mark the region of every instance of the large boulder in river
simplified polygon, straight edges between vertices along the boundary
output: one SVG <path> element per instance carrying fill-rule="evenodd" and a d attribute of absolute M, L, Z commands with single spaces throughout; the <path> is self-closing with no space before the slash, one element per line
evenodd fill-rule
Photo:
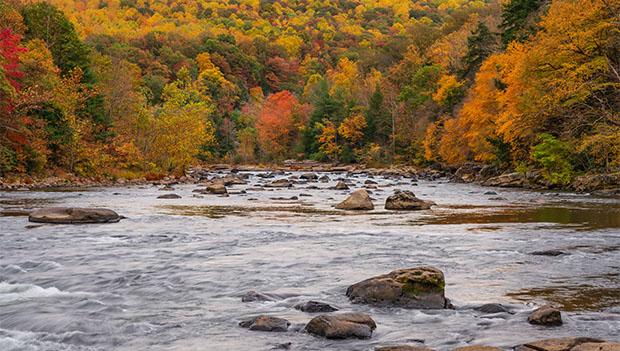
<path fill-rule="evenodd" d="M 450 307 L 450 302 L 446 299 L 444 294 L 445 282 L 443 272 L 436 268 L 423 266 L 413 268 L 396 270 L 387 274 L 374 277 L 352 285 L 347 289 L 346 294 L 353 303 L 361 303 L 382 306 L 395 306 L 407 308 L 428 309 L 441 309 Z"/>
<path fill-rule="evenodd" d="M 29 222 L 66 224 L 108 223 L 114 223 L 120 221 L 121 217 L 115 212 L 109 209 L 97 208 L 85 208 L 63 207 L 54 207 L 50 208 L 44 208 L 35 210 L 30 212 L 29 217 Z"/>
<path fill-rule="evenodd" d="M 362 313 L 341 313 L 343 314 L 322 315 L 315 317 L 306 325 L 305 329 L 308 333 L 324 337 L 328 339 L 344 339 L 353 338 L 366 339 L 371 337 L 374 329 L 376 329 L 376 323 L 369 315 Z"/>
<path fill-rule="evenodd" d="M 264 315 L 261 315 L 254 318 L 240 322 L 239 326 L 252 330 L 257 331 L 280 332 L 286 332 L 289 326 L 290 326 L 290 322 L 288 320 L 281 318 Z"/>
<path fill-rule="evenodd" d="M 435 203 L 430 201 L 426 201 L 419 199 L 415 196 L 413 192 L 405 190 L 405 191 L 396 190 L 394 194 L 388 197 L 385 204 L 385 209 L 390 210 L 403 210 L 407 211 L 418 210 L 423 210 L 430 209 Z"/>
<path fill-rule="evenodd" d="M 374 206 L 367 191 L 363 189 L 358 189 L 351 193 L 349 197 L 337 205 L 335 209 L 350 210 L 373 210 Z"/>
<path fill-rule="evenodd" d="M 586 351 L 620 350 L 620 344 L 615 343 L 607 343 L 602 340 L 585 337 L 564 337 L 562 338 L 558 338 L 539 340 L 521 345 L 514 348 L 515 351 Z"/>
<path fill-rule="evenodd" d="M 550 305 L 546 305 L 539 308 L 532 312 L 528 318 L 528 322 L 531 324 L 551 326 L 557 326 L 562 325 L 561 312 L 557 309 Z"/>
<path fill-rule="evenodd" d="M 228 193 L 224 182 L 220 181 L 214 181 L 206 186 L 205 191 L 206 193 L 223 195 Z"/>

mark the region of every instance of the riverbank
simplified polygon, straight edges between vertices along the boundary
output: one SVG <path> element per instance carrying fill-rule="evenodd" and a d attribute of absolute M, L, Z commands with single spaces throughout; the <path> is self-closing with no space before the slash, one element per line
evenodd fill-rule
<path fill-rule="evenodd" d="M 9 190 L 22 191 L 52 188 L 69 188 L 159 184 L 195 184 L 217 174 L 245 172 L 265 172 L 277 174 L 283 172 L 303 172 L 360 174 L 430 180 L 444 179 L 455 182 L 480 184 L 484 186 L 506 188 L 521 188 L 535 190 L 548 190 L 571 191 L 607 197 L 620 197 L 620 172 L 612 173 L 583 175 L 575 177 L 571 183 L 565 186 L 558 186 L 547 181 L 541 171 L 516 172 L 491 166 L 470 163 L 457 168 L 439 165 L 423 168 L 404 165 L 395 165 L 383 167 L 367 167 L 361 164 L 347 165 L 324 163 L 309 161 L 286 161 L 279 164 L 257 164 L 251 165 L 213 164 L 203 165 L 191 168 L 182 176 L 159 174 L 134 175 L 130 178 L 120 177 L 81 177 L 70 174 L 46 177 L 25 177 L 16 175 L 0 179 L 0 190 Z"/>

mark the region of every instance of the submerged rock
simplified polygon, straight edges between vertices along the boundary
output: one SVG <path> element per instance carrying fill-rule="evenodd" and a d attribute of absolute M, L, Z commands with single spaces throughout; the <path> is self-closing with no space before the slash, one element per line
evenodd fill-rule
<path fill-rule="evenodd" d="M 385 209 L 392 210 L 403 210 L 407 211 L 418 210 L 423 210 L 430 209 L 435 203 L 430 201 L 426 201 L 419 199 L 415 196 L 413 192 L 405 190 L 405 191 L 396 190 L 394 195 L 389 196 L 386 200 Z"/>
<path fill-rule="evenodd" d="M 562 338 L 556 338 L 540 340 L 521 345 L 514 348 L 515 351 L 576 351 L 597 350 L 602 351 L 603 349 L 598 347 L 611 344 L 598 339 L 583 337 L 564 337 Z M 615 344 L 617 348 L 620 344 Z M 594 348 L 590 347 L 594 346 Z"/>
<path fill-rule="evenodd" d="M 445 298 L 444 294 L 445 282 L 443 272 L 436 268 L 432 267 L 416 267 L 413 268 L 397 270 L 384 275 L 377 276 L 352 285 L 347 290 L 346 294 L 353 303 L 360 303 L 383 306 L 383 305 L 396 306 L 407 308 L 430 309 L 441 309 L 451 307 L 450 302 Z"/>
<path fill-rule="evenodd" d="M 338 309 L 326 303 L 315 301 L 309 301 L 304 303 L 295 305 L 294 308 L 308 313 L 331 312 L 338 311 Z"/>
<path fill-rule="evenodd" d="M 67 224 L 109 223 L 119 222 L 122 217 L 115 212 L 109 209 L 97 208 L 83 208 L 61 207 L 53 207 L 51 208 L 44 208 L 31 211 L 29 215 L 29 221 L 32 222 L 46 223 Z"/>
<path fill-rule="evenodd" d="M 429 348 L 424 346 L 401 345 L 400 345 L 395 345 L 397 346 L 388 346 L 380 347 L 373 349 L 376 351 L 431 351 L 433 350 Z"/>
<path fill-rule="evenodd" d="M 549 305 L 546 305 L 539 308 L 532 312 L 528 318 L 528 322 L 531 324 L 551 326 L 557 326 L 562 325 L 561 312 L 553 306 Z"/>
<path fill-rule="evenodd" d="M 261 315 L 251 319 L 240 322 L 239 325 L 241 327 L 256 331 L 281 332 L 286 332 L 289 326 L 290 326 L 290 322 L 288 320 L 281 318 L 263 315 Z"/>
<path fill-rule="evenodd" d="M 308 333 L 324 337 L 328 339 L 344 339 L 353 338 L 366 339 L 371 337 L 373 332 L 376 328 L 376 323 L 369 315 L 362 313 L 342 313 L 344 314 L 326 315 L 321 315 L 314 318 L 306 325 L 305 329 Z"/>
<path fill-rule="evenodd" d="M 337 205 L 335 209 L 350 210 L 373 210 L 374 206 L 367 191 L 363 189 L 358 189 L 351 193 L 349 197 Z"/>
<path fill-rule="evenodd" d="M 322 175 L 324 176 L 321 176 L 318 180 L 323 183 L 329 182 L 330 181 L 330 177 L 326 175 Z"/>
<path fill-rule="evenodd" d="M 476 307 L 475 306 L 474 310 L 487 314 L 504 313 L 510 313 L 510 310 L 505 306 L 501 304 L 497 303 L 491 303 Z"/>
<path fill-rule="evenodd" d="M 249 291 L 242 295 L 241 298 L 242 302 L 266 301 L 275 301 L 281 299 L 278 295 L 262 293 L 254 291 Z"/>
<path fill-rule="evenodd" d="M 159 199 L 178 199 L 183 198 L 180 195 L 176 194 L 166 194 L 156 197 Z"/>
<path fill-rule="evenodd" d="M 559 250 L 540 250 L 542 251 L 537 251 L 531 252 L 531 255 L 546 256 L 558 256 L 566 254 L 566 253 Z"/>

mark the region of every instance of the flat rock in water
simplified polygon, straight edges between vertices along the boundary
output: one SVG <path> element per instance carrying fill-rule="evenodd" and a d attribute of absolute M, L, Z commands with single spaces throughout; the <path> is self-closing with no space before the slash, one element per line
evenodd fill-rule
<path fill-rule="evenodd" d="M 413 192 L 409 191 L 404 191 L 396 190 L 394 194 L 390 196 L 386 199 L 385 209 L 390 210 L 399 210 L 404 211 L 423 210 L 430 209 L 434 202 L 421 200 L 416 197 Z"/>
<path fill-rule="evenodd" d="M 310 301 L 295 305 L 294 308 L 308 313 L 331 312 L 338 311 L 338 309 L 326 303 L 315 301 Z"/>
<path fill-rule="evenodd" d="M 115 212 L 109 209 L 97 208 L 83 208 L 61 207 L 53 207 L 51 208 L 44 208 L 31 211 L 29 215 L 29 221 L 32 222 L 46 223 L 67 224 L 109 223 L 119 222 L 122 217 Z"/>
<path fill-rule="evenodd" d="M 429 348 L 424 346 L 401 345 L 400 345 L 395 345 L 397 346 L 387 346 L 375 348 L 375 351 L 431 351 L 433 350 Z"/>
<path fill-rule="evenodd" d="M 549 305 L 546 305 L 539 308 L 532 312 L 528 318 L 528 322 L 531 324 L 551 326 L 557 326 L 562 325 L 561 312 L 554 307 Z"/>
<path fill-rule="evenodd" d="M 261 293 L 256 291 L 251 291 L 244 293 L 241 297 L 242 302 L 266 301 L 275 301 L 284 299 L 287 296 L 284 296 L 276 294 L 266 293 Z"/>
<path fill-rule="evenodd" d="M 156 197 L 159 199 L 178 199 L 183 198 L 180 195 L 176 194 L 166 194 Z"/>
<path fill-rule="evenodd" d="M 293 185 L 289 180 L 285 179 L 281 179 L 274 181 L 263 186 L 270 188 L 283 188 L 292 187 Z"/>
<path fill-rule="evenodd" d="M 358 189 L 351 193 L 349 197 L 337 205 L 335 209 L 350 210 L 373 210 L 374 206 L 367 191 L 363 189 Z"/>
<path fill-rule="evenodd" d="M 588 348 L 597 344 L 601 346 L 606 343 L 603 340 L 585 337 L 565 337 L 561 338 L 556 338 L 540 340 L 521 345 L 514 348 L 515 351 L 587 351 L 579 348 L 583 346 Z M 593 350 L 599 350 L 601 349 L 595 348 Z"/>
<path fill-rule="evenodd" d="M 384 275 L 377 276 L 352 285 L 348 288 L 346 294 L 353 303 L 359 303 L 382 306 L 395 306 L 407 308 L 426 309 L 438 309 L 449 308 L 451 305 L 444 295 L 445 281 L 443 272 L 436 268 L 422 266 L 413 268 L 397 270 Z"/>
<path fill-rule="evenodd" d="M 0 211 L 0 216 L 12 217 L 23 216 L 29 216 L 31 211 L 30 210 L 20 209 L 6 209 Z"/>
<path fill-rule="evenodd" d="M 281 332 L 286 332 L 289 326 L 290 326 L 290 322 L 288 320 L 281 318 L 263 315 L 261 315 L 256 317 L 239 323 L 241 327 L 256 331 Z"/>
<path fill-rule="evenodd" d="M 305 330 L 311 334 L 324 337 L 328 339 L 347 339 L 351 338 L 366 339 L 370 338 L 375 328 L 376 330 L 376 324 L 372 318 L 368 315 L 363 313 L 342 313 L 344 314 L 326 315 L 321 315 L 314 318 L 306 325 Z"/>

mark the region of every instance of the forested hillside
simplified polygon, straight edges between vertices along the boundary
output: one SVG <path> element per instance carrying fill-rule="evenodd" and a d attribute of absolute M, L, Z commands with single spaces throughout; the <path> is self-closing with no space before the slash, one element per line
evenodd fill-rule
<path fill-rule="evenodd" d="M 0 0 L 0 174 L 39 174 L 62 171 L 81 175 L 136 176 L 148 173 L 179 172 L 196 162 L 273 162 L 291 158 L 375 165 L 398 163 L 425 165 L 437 162 L 455 166 L 472 161 L 518 170 L 541 169 L 551 183 L 566 184 L 577 173 L 618 171 L 620 164 L 620 0 L 508 0 L 504 2 L 473 0 L 197 0 L 51 0 L 44 2 Z"/>

